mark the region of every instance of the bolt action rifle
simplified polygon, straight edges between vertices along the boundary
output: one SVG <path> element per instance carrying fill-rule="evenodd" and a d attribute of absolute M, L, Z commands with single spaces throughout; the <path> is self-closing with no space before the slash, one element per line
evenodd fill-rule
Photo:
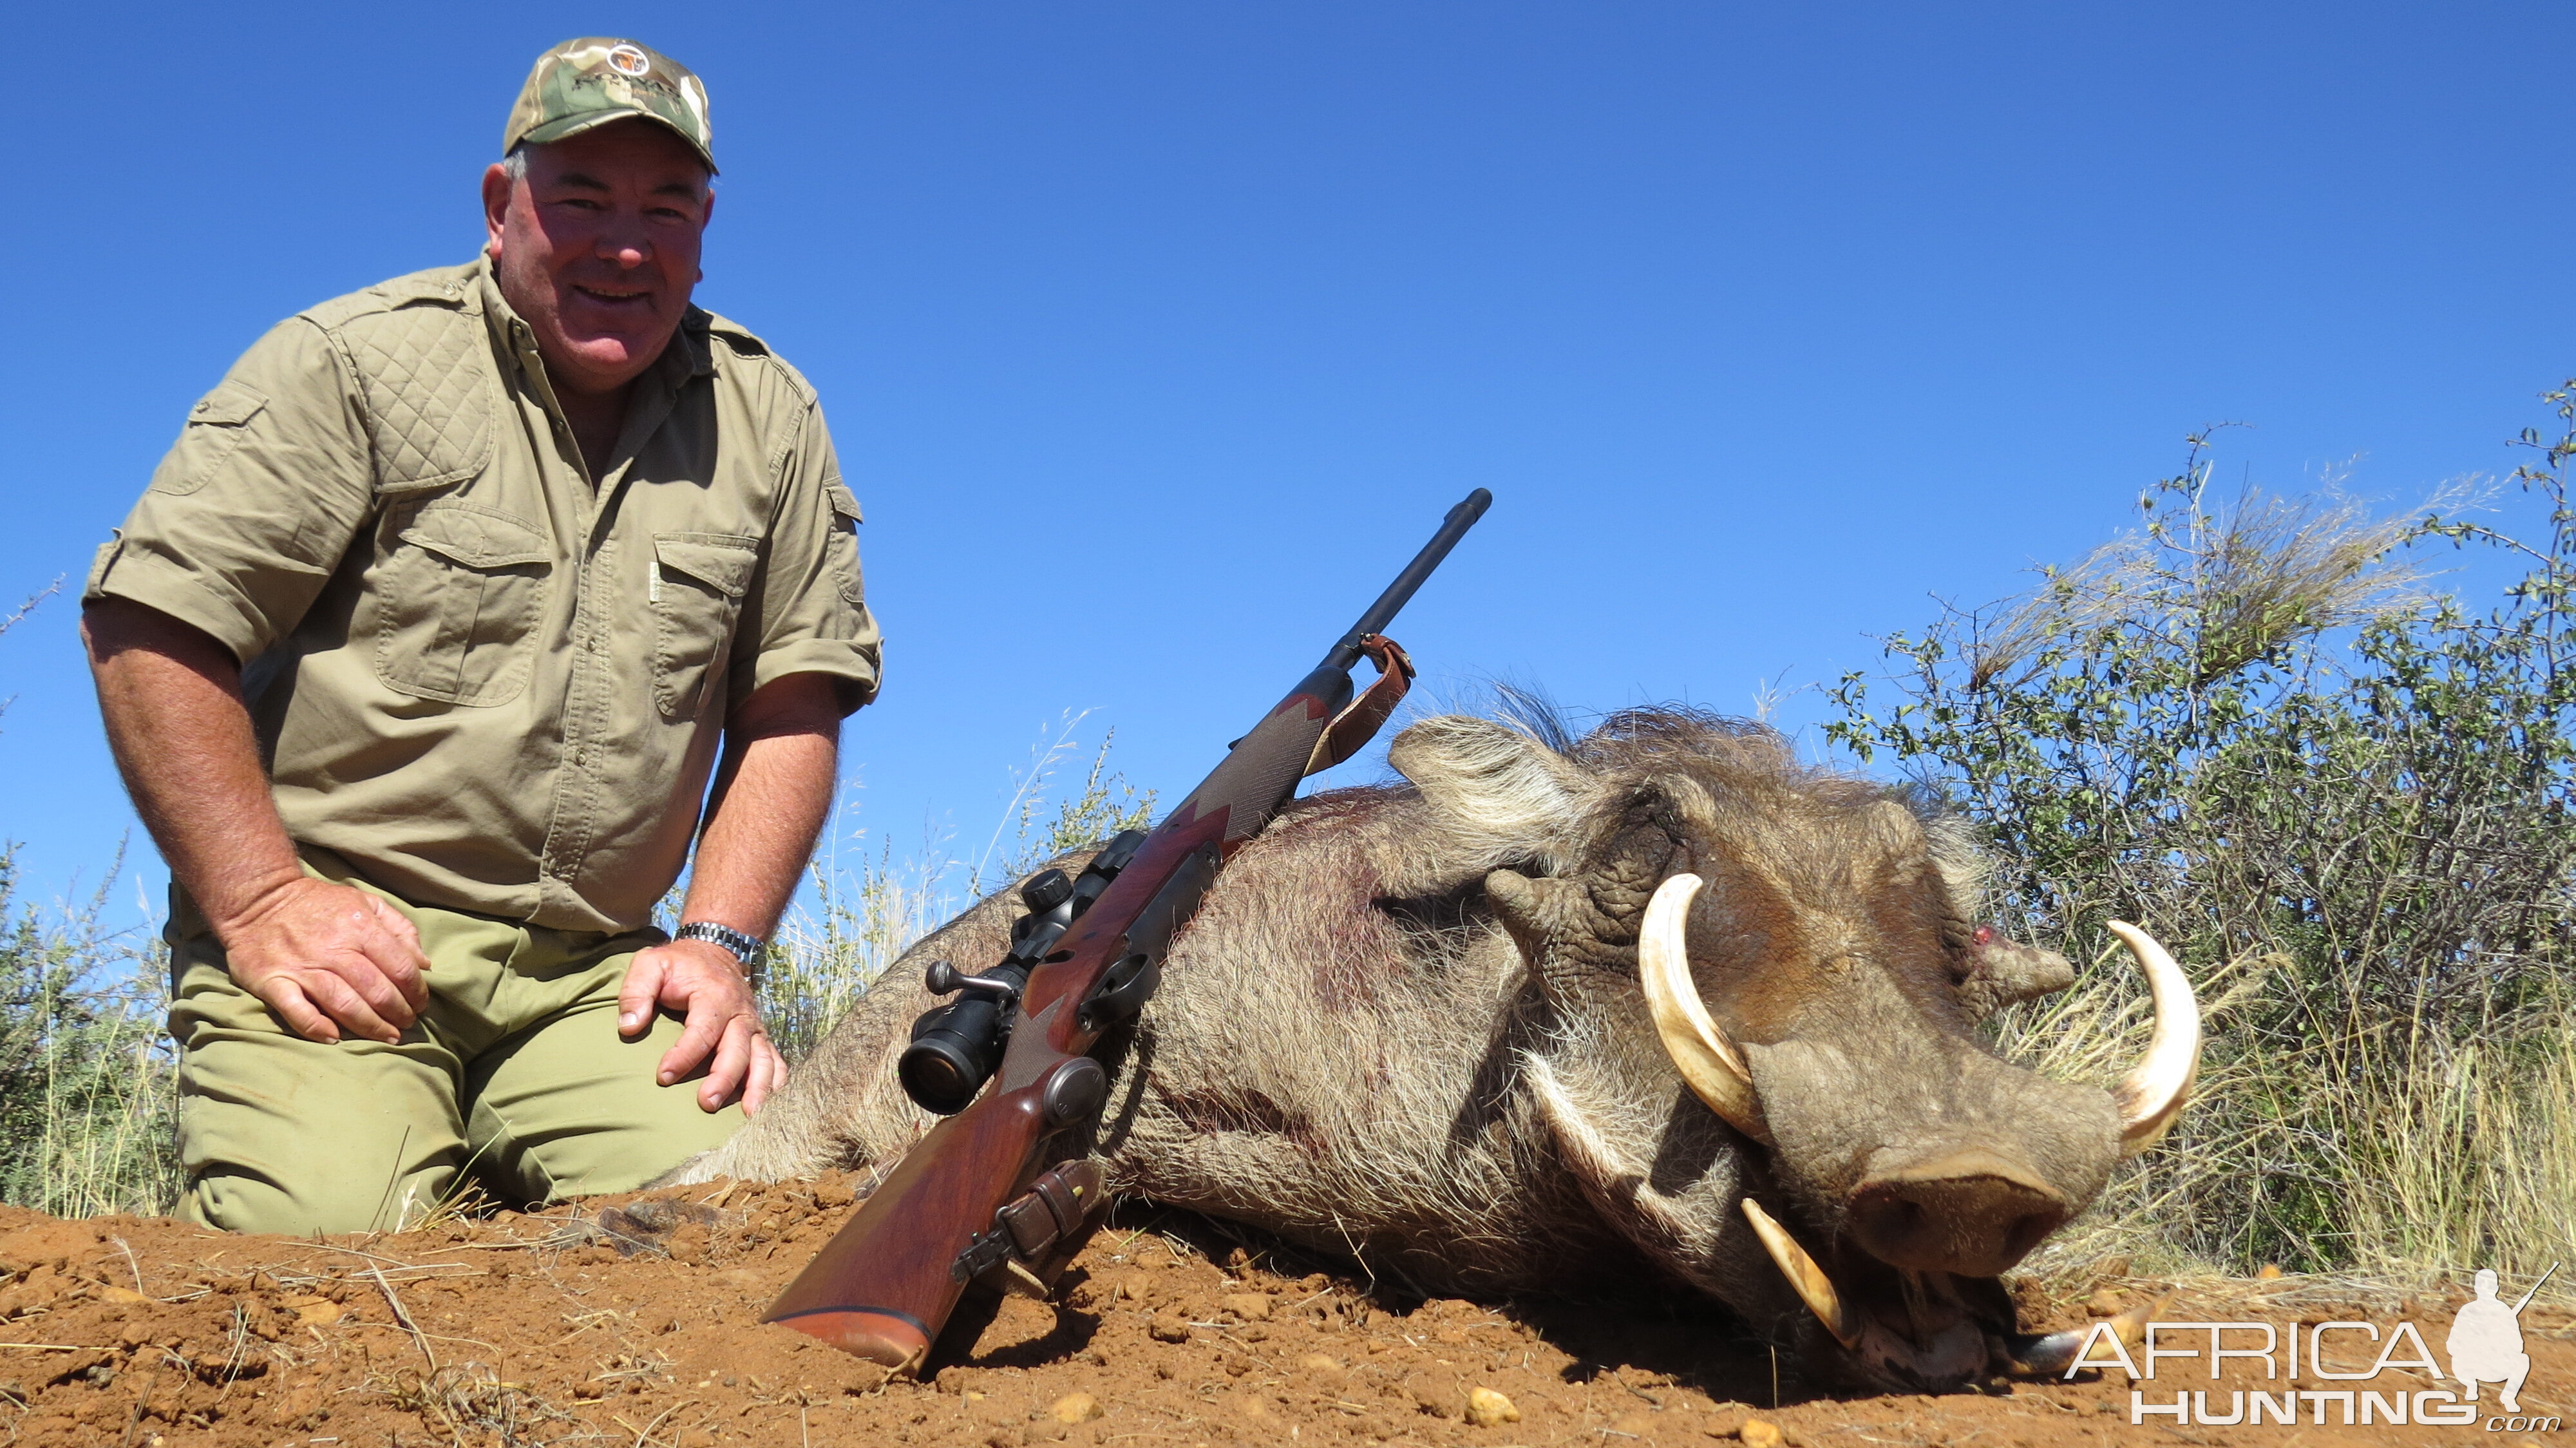
<path fill-rule="evenodd" d="M 957 997 L 921 1017 L 897 1070 L 909 1095 L 925 1109 L 947 1117 L 914 1145 L 763 1316 L 905 1375 L 918 1370 L 970 1282 L 1039 1295 L 1082 1243 L 1105 1203 L 1103 1171 L 1086 1146 L 1109 1092 L 1108 1071 L 1090 1053 L 1104 1033 L 1133 1021 L 1160 982 L 1162 961 L 1224 863 L 1290 800 L 1300 779 L 1354 755 L 1393 711 L 1414 671 L 1408 657 L 1380 633 L 1492 501 L 1481 487 L 1449 512 L 1441 529 L 1321 662 L 1151 832 L 1125 831 L 1102 848 L 1077 878 L 1052 869 L 1027 881 L 1005 960 L 980 977 L 934 961 L 925 976 L 932 993 Z M 1349 670 L 1367 656 L 1380 675 L 1355 702 Z"/>

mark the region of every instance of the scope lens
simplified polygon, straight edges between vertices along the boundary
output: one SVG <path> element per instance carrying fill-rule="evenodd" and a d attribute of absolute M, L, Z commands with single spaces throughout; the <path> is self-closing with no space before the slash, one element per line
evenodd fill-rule
<path fill-rule="evenodd" d="M 952 1031 L 936 1030 L 911 1043 L 899 1059 L 898 1077 L 908 1096 L 924 1109 L 940 1115 L 955 1115 L 971 1103 L 983 1080 L 969 1051 Z"/>

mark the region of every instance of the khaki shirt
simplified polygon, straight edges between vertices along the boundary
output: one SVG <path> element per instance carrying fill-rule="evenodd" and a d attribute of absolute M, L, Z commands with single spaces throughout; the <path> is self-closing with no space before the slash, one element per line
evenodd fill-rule
<path fill-rule="evenodd" d="M 637 382 L 608 472 L 592 485 L 528 330 L 479 263 L 400 278 L 310 309 L 273 329 L 200 402 L 117 537 L 101 549 L 84 597 L 129 598 L 203 629 L 235 652 L 287 831 L 406 899 L 567 930 L 627 930 L 641 926 L 684 866 L 729 707 L 789 673 L 835 677 L 845 712 L 874 697 L 880 637 L 864 602 L 854 528 L 859 519 L 810 387 L 748 331 L 693 308 L 666 353 Z"/>

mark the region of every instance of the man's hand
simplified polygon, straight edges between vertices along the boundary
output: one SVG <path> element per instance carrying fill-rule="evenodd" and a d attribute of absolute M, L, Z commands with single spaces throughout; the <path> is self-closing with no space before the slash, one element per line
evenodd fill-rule
<path fill-rule="evenodd" d="M 631 1040 L 648 1030 L 658 1007 L 683 1013 L 682 1037 L 664 1054 L 656 1070 L 659 1083 L 668 1087 L 713 1056 L 697 1095 L 702 1111 L 715 1112 L 739 1096 L 747 1116 L 755 1113 L 786 1077 L 785 1062 L 763 1029 L 751 988 L 731 955 L 712 943 L 688 939 L 651 947 L 635 954 L 619 994 L 619 1031 Z"/>
<path fill-rule="evenodd" d="M 130 600 L 110 597 L 90 604 L 82 621 L 112 750 L 146 824 L 177 881 L 195 898 L 226 950 L 231 978 L 268 1004 L 297 1035 L 332 1043 L 349 1035 L 393 1044 L 427 1005 L 426 961 L 411 922 L 379 896 L 307 876 L 273 805 L 257 742 L 240 695 L 238 663 L 226 645 L 192 625 Z"/>
<path fill-rule="evenodd" d="M 393 1045 L 426 1007 L 429 996 L 423 974 L 430 969 L 412 922 L 380 897 L 347 886 L 298 875 L 260 894 L 238 915 L 218 926 L 232 980 L 262 999 L 299 1035 L 315 1041 L 338 1042 L 347 1034 Z"/>

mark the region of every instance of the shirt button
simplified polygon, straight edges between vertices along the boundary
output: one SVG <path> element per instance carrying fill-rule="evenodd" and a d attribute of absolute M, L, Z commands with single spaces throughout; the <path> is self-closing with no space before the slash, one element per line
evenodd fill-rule
<path fill-rule="evenodd" d="M 201 413 L 206 412 L 210 405 L 207 401 L 201 400 L 194 405 L 194 411 Z"/>

